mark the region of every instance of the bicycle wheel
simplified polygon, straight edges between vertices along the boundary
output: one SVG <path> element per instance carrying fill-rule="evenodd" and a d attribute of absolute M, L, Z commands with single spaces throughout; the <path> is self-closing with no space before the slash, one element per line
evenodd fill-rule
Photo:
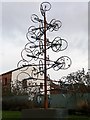
<path fill-rule="evenodd" d="M 21 52 L 21 56 L 23 60 L 30 62 L 33 58 L 33 54 L 31 50 L 29 49 L 23 49 Z"/>
<path fill-rule="evenodd" d="M 59 20 L 57 20 L 53 23 L 54 29 L 52 30 L 57 31 L 58 31 L 58 29 L 62 26 L 62 22 Z"/>
<path fill-rule="evenodd" d="M 67 69 L 71 66 L 72 62 L 70 58 L 67 56 L 63 56 L 59 58 L 58 61 L 62 61 L 60 62 L 64 65 L 60 68 L 63 69 Z"/>
<path fill-rule="evenodd" d="M 25 71 L 29 68 L 28 63 L 29 65 L 28 61 L 24 60 L 20 60 L 17 65 L 18 68 L 21 68 L 20 71 Z"/>
<path fill-rule="evenodd" d="M 55 25 L 54 24 L 56 20 L 54 19 L 52 19 L 48 25 L 48 29 L 51 33 L 54 29 Z"/>
<path fill-rule="evenodd" d="M 61 38 L 59 37 L 57 37 L 52 41 L 51 46 L 52 50 L 55 52 L 59 52 L 61 50 L 62 42 Z"/>
<path fill-rule="evenodd" d="M 48 2 L 43 2 L 42 4 L 41 2 L 40 9 L 40 10 L 47 11 L 49 11 L 51 8 L 51 4 Z"/>
<path fill-rule="evenodd" d="M 44 16 L 45 12 L 50 10 L 51 8 L 51 4 L 48 2 L 43 2 L 42 4 L 41 2 L 40 9 L 42 16 Z"/>
<path fill-rule="evenodd" d="M 36 14 L 32 14 L 31 18 L 32 22 L 37 23 L 38 23 L 39 19 L 39 18 Z"/>
<path fill-rule="evenodd" d="M 27 40 L 33 43 L 36 41 L 36 35 L 35 34 L 31 35 L 30 32 L 27 32 L 26 34 L 26 38 L 29 39 Z M 33 38 L 33 39 L 32 40 L 32 38 Z"/>
<path fill-rule="evenodd" d="M 63 56 L 59 58 L 58 57 L 57 62 L 56 60 L 54 67 L 53 65 L 53 69 L 57 71 L 57 70 L 62 69 L 64 70 L 69 68 L 70 67 L 72 62 L 71 63 L 71 59 L 67 56 Z"/>
<path fill-rule="evenodd" d="M 36 33 L 36 29 L 35 26 L 31 26 L 28 28 L 28 32 L 32 35 Z"/>
<path fill-rule="evenodd" d="M 31 42 L 30 42 L 26 44 L 24 49 L 29 49 L 33 52 L 35 49 L 35 48 L 39 47 L 38 46 Z"/>

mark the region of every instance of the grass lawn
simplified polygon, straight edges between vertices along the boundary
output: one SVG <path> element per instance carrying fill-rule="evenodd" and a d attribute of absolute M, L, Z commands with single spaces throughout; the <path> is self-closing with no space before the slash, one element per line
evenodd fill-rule
<path fill-rule="evenodd" d="M 69 115 L 68 120 L 90 120 L 90 116 L 88 117 L 89 116 L 85 116 L 73 115 Z"/>
<path fill-rule="evenodd" d="M 13 120 L 14 119 L 15 120 L 19 119 L 18 120 L 21 118 L 21 112 L 19 111 L 2 111 L 2 117 L 3 119 L 1 120 L 11 120 L 12 119 Z M 90 117 L 84 116 L 79 116 L 73 115 L 69 115 L 67 119 L 68 120 L 90 120 Z M 11 119 L 10 119 L 10 118 L 11 118 Z"/>
<path fill-rule="evenodd" d="M 3 119 L 8 118 L 21 118 L 21 112 L 19 111 L 2 111 L 2 117 Z"/>

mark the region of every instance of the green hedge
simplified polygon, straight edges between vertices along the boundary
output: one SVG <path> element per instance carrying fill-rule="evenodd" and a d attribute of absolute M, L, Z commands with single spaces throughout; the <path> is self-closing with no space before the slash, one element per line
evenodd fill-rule
<path fill-rule="evenodd" d="M 6 96 L 8 97 L 3 97 L 2 102 L 2 110 L 16 110 L 16 111 L 29 108 L 33 108 L 35 106 L 33 102 L 28 100 L 28 97 L 26 96 Z"/>

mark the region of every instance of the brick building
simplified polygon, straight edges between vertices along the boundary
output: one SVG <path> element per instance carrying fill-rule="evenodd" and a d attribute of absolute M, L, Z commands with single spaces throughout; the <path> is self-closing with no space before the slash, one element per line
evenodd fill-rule
<path fill-rule="evenodd" d="M 11 87 L 11 82 L 12 72 L 10 71 L 11 72 L 4 73 L 1 75 L 0 76 L 0 81 L 2 84 L 2 95 L 4 95 L 9 94 L 11 90 L 10 85 Z"/>

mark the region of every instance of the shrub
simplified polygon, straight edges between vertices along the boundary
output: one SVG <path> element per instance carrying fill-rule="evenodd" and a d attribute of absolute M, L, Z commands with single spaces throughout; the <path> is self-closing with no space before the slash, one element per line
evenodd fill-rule
<path fill-rule="evenodd" d="M 6 98 L 3 98 L 2 101 L 2 109 L 5 110 L 19 110 L 31 108 L 35 107 L 34 103 L 32 102 L 34 101 L 30 101 L 27 99 L 20 99 L 20 96 L 16 97 L 15 96 L 11 97 L 10 96 Z"/>

